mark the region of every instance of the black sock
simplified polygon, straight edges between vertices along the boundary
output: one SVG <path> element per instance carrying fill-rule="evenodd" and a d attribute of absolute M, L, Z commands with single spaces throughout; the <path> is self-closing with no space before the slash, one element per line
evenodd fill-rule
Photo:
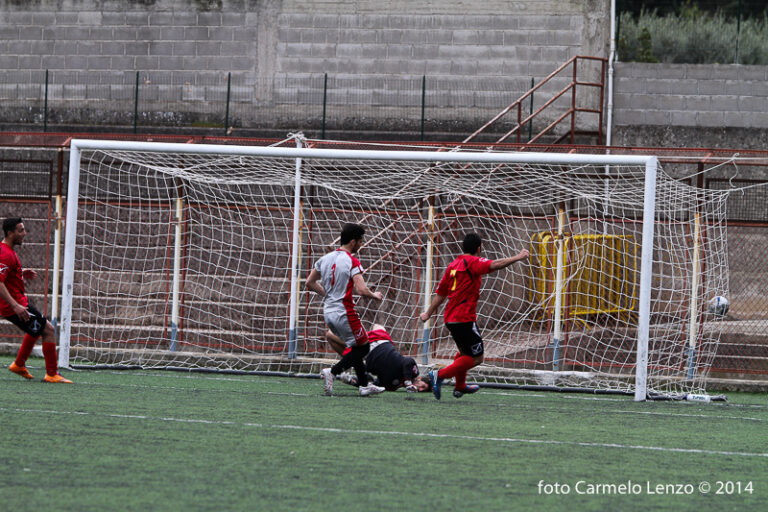
<path fill-rule="evenodd" d="M 331 371 L 333 375 L 338 375 L 348 368 L 354 368 L 358 381 L 358 386 L 363 387 L 367 386 L 368 380 L 363 359 L 365 355 L 369 352 L 370 348 L 369 344 L 352 347 L 350 351 L 345 355 L 341 359 L 337 364 L 332 367 Z"/>

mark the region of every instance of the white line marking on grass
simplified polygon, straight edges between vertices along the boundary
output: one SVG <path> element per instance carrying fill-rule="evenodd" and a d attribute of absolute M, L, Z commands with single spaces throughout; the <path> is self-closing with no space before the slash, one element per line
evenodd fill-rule
<path fill-rule="evenodd" d="M 604 413 L 645 415 L 667 417 L 689 417 L 715 419 L 730 419 L 763 422 L 768 421 L 766 418 L 761 418 L 707 414 L 680 413 L 670 412 L 647 411 L 625 410 L 611 410 Z M 628 400 L 600 397 L 589 397 L 559 396 L 565 400 L 588 400 L 595 401 L 628 402 Z M 496 395 L 514 397 L 547 397 L 553 395 L 547 395 L 528 394 L 524 392 L 518 394 L 505 392 L 496 393 Z M 707 404 L 706 407 L 744 407 L 765 409 L 765 407 L 759 405 L 755 406 L 742 404 Z M 680 407 L 692 407 L 702 404 L 684 403 L 679 403 Z M 540 410 L 546 408 L 539 406 L 535 407 Z M 559 410 L 556 408 L 550 408 L 546 410 Z"/>
<path fill-rule="evenodd" d="M 639 411 L 623 409 L 621 410 L 605 410 L 600 414 L 629 414 L 651 416 L 658 417 L 681 418 L 700 418 L 726 420 L 741 420 L 757 422 L 768 422 L 768 418 L 747 417 L 712 414 L 704 414 L 682 413 L 669 412 Z M 553 407 L 545 407 L 538 405 L 527 405 L 519 408 L 527 408 L 534 409 L 538 411 L 563 411 L 563 408 Z M 510 407 L 517 408 L 507 404 L 499 404 L 498 407 Z"/>
<path fill-rule="evenodd" d="M 152 386 L 148 385 L 120 383 L 122 384 L 106 384 L 110 388 L 116 387 L 123 388 L 143 389 L 154 390 L 164 390 L 185 392 L 192 391 L 203 391 L 207 393 L 255 393 L 271 395 L 310 397 L 315 397 L 319 395 L 316 393 L 273 392 L 255 391 L 244 389 L 205 389 L 197 387 L 184 387 L 157 385 Z M 78 383 L 87 384 L 90 386 L 98 386 L 103 384 L 100 382 L 78 380 Z"/>
<path fill-rule="evenodd" d="M 620 411 L 621 414 L 633 414 L 657 416 L 685 417 L 715 419 L 726 419 L 743 420 L 759 422 L 764 422 L 768 420 L 763 418 L 745 417 L 721 415 L 696 414 L 674 413 L 662 413 L 647 411 Z"/>
<path fill-rule="evenodd" d="M 755 422 L 768 422 L 768 418 L 745 417 L 710 414 L 701 414 L 666 412 L 626 410 L 612 410 L 603 412 L 611 414 L 630 414 L 663 417 L 681 417 L 732 420 L 741 420 Z M 145 389 L 156 389 L 176 391 L 200 390 L 197 388 L 193 388 L 169 386 L 150 386 L 138 384 L 122 384 L 110 384 L 109 387 L 115 387 Z M 257 390 L 259 394 L 282 396 L 309 397 L 316 397 L 317 393 L 274 392 Z M 529 392 L 513 393 L 501 392 L 492 394 L 507 397 L 551 397 L 551 394 L 537 394 Z M 553 411 L 562 410 L 562 408 L 552 407 L 548 408 L 538 404 L 532 406 L 519 404 L 510 405 L 506 404 L 490 404 L 500 406 L 521 408 L 534 407 L 538 410 L 549 410 Z M 584 397 L 573 397 L 559 396 L 563 399 L 582 400 L 593 400 L 617 402 L 628 402 L 625 400 L 612 398 Z M 233 393 L 231 392 L 246 393 L 250 391 L 241 389 L 236 390 L 226 389 L 222 390 L 204 389 L 208 392 Z M 242 380 L 222 377 L 211 377 L 205 376 L 206 380 L 242 382 Z M 174 378 L 193 379 L 195 376 L 168 375 Z M 681 407 L 693 406 L 696 404 L 681 404 Z M 89 385 L 99 385 L 99 382 L 88 382 Z M 118 374 L 121 372 L 113 372 Z"/>
<path fill-rule="evenodd" d="M 486 441 L 500 443 L 533 444 L 545 445 L 574 446 L 593 448 L 608 448 L 676 453 L 729 456 L 752 457 L 763 457 L 768 458 L 768 453 L 753 452 L 741 452 L 634 445 L 611 443 L 582 442 L 517 438 L 469 436 L 452 434 L 441 434 L 418 432 L 386 431 L 359 429 L 346 429 L 331 427 L 317 427 L 297 425 L 242 422 L 215 420 L 166 417 L 156 417 L 144 415 L 134 415 L 86 412 L 80 411 L 66 411 L 8 408 L 0 407 L 1 412 L 71 415 L 105 417 L 123 419 L 131 419 L 196 424 L 239 426 L 269 429 L 306 431 L 364 435 L 416 437 L 426 438 L 477 441 Z"/>
<path fill-rule="evenodd" d="M 151 373 L 141 370 L 93 370 L 106 373 L 113 375 L 125 375 L 129 373 L 135 376 L 144 376 L 156 378 L 190 379 L 235 382 L 242 382 L 247 377 L 253 378 L 258 376 L 244 374 L 230 377 L 216 376 L 200 372 L 190 372 L 186 373 L 178 372 L 168 372 L 161 370 L 156 370 Z"/>
<path fill-rule="evenodd" d="M 552 392 L 544 393 L 539 393 L 522 390 L 518 392 L 499 391 L 493 394 L 502 396 L 517 397 L 556 398 L 564 400 L 598 401 L 609 402 L 622 402 L 627 403 L 632 401 L 632 398 L 628 396 L 624 398 L 618 398 L 603 396 L 580 396 L 572 394 L 568 394 Z M 767 405 L 755 404 L 743 404 L 727 402 L 713 402 L 705 405 L 708 407 L 741 408 L 768 409 Z M 657 403 L 674 403 L 679 404 L 684 407 L 689 406 L 701 406 L 702 404 L 694 402 L 694 403 L 683 401 L 660 401 Z M 650 403 L 655 403 L 651 400 Z"/>
<path fill-rule="evenodd" d="M 162 369 L 140 370 L 93 370 L 100 372 L 116 375 L 124 375 L 128 373 L 139 376 L 159 377 L 181 379 L 202 379 L 214 381 L 235 382 L 246 382 L 251 378 L 269 378 L 296 379 L 292 376 L 272 376 L 247 374 L 233 375 L 229 377 L 219 376 L 210 373 L 196 372 L 169 372 Z M 628 403 L 632 400 L 630 396 L 619 398 L 608 396 L 595 396 L 547 392 L 543 393 L 525 390 L 513 391 L 498 391 L 491 388 L 486 388 L 490 394 L 513 397 L 557 398 L 565 400 L 572 400 L 618 402 Z M 764 404 L 710 403 L 707 407 L 745 408 L 768 409 Z M 682 407 L 701 405 L 697 403 L 683 403 Z M 313 394 L 295 394 L 295 396 L 317 396 Z M 78 372 L 87 372 L 92 370 L 86 369 L 77 369 Z"/>

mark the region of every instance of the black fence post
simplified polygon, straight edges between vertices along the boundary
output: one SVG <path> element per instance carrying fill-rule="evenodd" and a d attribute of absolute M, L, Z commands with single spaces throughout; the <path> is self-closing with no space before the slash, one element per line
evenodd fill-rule
<path fill-rule="evenodd" d="M 229 120 L 230 105 L 231 89 L 231 72 L 228 73 L 227 84 L 226 107 L 224 127 L 224 132 L 226 136 L 228 134 Z"/>
<path fill-rule="evenodd" d="M 135 97 L 134 114 L 133 133 L 137 133 L 138 111 L 139 84 L 139 73 L 137 70 L 135 80 Z"/>
<path fill-rule="evenodd" d="M 424 141 L 425 135 L 425 109 L 426 87 L 426 78 L 424 74 L 422 77 L 422 83 L 421 106 L 421 141 Z"/>
<path fill-rule="evenodd" d="M 734 64 L 739 64 L 740 37 L 740 27 L 742 11 L 742 4 L 741 0 L 739 0 L 738 3 L 737 24 L 736 45 Z"/>
<path fill-rule="evenodd" d="M 44 111 L 44 132 L 48 131 L 47 130 L 48 118 L 48 101 L 49 79 L 49 71 L 50 70 L 46 69 L 45 78 L 45 88 Z"/>
<path fill-rule="evenodd" d="M 326 72 L 324 75 L 323 104 L 322 125 L 322 133 L 321 138 L 325 140 L 326 133 L 326 129 L 327 95 L 327 90 L 328 76 Z"/>

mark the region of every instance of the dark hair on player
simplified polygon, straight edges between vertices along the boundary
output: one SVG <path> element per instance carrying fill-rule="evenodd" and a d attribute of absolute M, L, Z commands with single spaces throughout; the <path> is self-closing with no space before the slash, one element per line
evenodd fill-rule
<path fill-rule="evenodd" d="M 414 378 L 414 380 L 418 379 L 425 383 L 426 383 L 427 387 L 426 392 L 431 392 L 433 388 L 433 384 L 432 379 L 427 376 L 426 377 L 418 376 Z"/>
<path fill-rule="evenodd" d="M 345 245 L 353 240 L 360 240 L 364 236 L 365 232 L 364 228 L 360 225 L 351 223 L 346 223 L 342 228 L 340 238 L 340 245 Z"/>
<path fill-rule="evenodd" d="M 475 233 L 468 233 L 464 238 L 462 244 L 462 249 L 465 254 L 474 254 L 481 245 L 482 241 L 481 237 Z"/>
<path fill-rule="evenodd" d="M 17 225 L 23 222 L 21 218 L 8 218 L 3 221 L 3 226 L 4 236 L 8 236 L 8 233 L 13 231 L 16 229 Z"/>

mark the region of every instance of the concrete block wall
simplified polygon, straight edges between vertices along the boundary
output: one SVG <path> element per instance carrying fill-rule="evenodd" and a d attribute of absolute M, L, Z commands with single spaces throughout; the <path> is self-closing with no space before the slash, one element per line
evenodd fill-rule
<path fill-rule="evenodd" d="M 439 75 L 461 77 L 525 77 L 546 75 L 564 61 L 576 54 L 602 54 L 605 40 L 594 42 L 585 35 L 585 11 L 574 4 L 556 10 L 553 2 L 499 2 L 417 1 L 388 3 L 377 8 L 364 8 L 364 4 L 377 5 L 372 2 L 329 2 L 322 14 L 306 5 L 317 2 L 284 3 L 284 10 L 278 17 L 276 73 L 292 75 L 327 73 L 337 76 L 357 76 L 391 74 L 402 76 Z"/>
<path fill-rule="evenodd" d="M 384 79 L 432 77 L 437 87 L 447 91 L 473 89 L 458 102 L 452 101 L 439 112 L 444 118 L 456 117 L 455 107 L 474 108 L 488 104 L 489 111 L 497 111 L 529 88 L 531 77 L 542 78 L 573 55 L 604 55 L 607 42 L 606 22 L 609 0 L 489 0 L 482 2 L 463 0 L 396 0 L 389 2 L 366 0 L 121 0 L 0 0 L 0 97 L 6 105 L 0 122 L 36 121 L 29 109 L 41 110 L 45 69 L 51 73 L 48 95 L 62 118 L 71 111 L 71 122 L 86 114 L 65 102 L 104 101 L 119 109 L 131 112 L 136 70 L 142 83 L 186 87 L 182 92 L 151 92 L 142 99 L 166 101 L 168 111 L 196 110 L 208 99 L 225 96 L 225 76 L 231 71 L 234 85 L 252 92 L 240 95 L 240 117 L 264 117 L 264 112 L 248 111 L 248 103 L 278 101 L 283 97 L 299 97 L 316 88 L 311 77 L 356 78 L 359 89 L 376 91 L 380 102 L 396 105 L 401 91 L 393 90 Z M 298 91 L 277 85 L 290 82 L 299 83 Z M 486 88 L 495 101 L 483 97 Z M 498 89 L 510 92 L 503 98 Z"/>
<path fill-rule="evenodd" d="M 141 77 L 141 118 L 151 130 L 153 122 L 174 127 L 223 123 L 227 75 L 232 72 L 230 124 L 239 128 L 273 126 L 281 131 L 318 128 L 322 114 L 323 74 L 329 74 L 327 127 L 338 130 L 418 128 L 422 76 L 426 76 L 428 128 L 438 124 L 465 135 L 529 89 L 531 77 L 541 79 L 573 55 L 606 56 L 609 0 L 523 0 L 517 1 L 419 0 L 121 0 L 0 0 L 0 128 L 33 128 L 42 123 L 45 74 L 49 69 L 48 122 L 61 126 L 91 124 L 120 126 L 132 124 L 137 70 Z M 768 147 L 768 66 L 616 63 L 613 143 L 628 145 L 704 145 L 724 147 Z M 564 84 L 560 81 L 535 96 L 536 109 Z"/>
<path fill-rule="evenodd" d="M 669 64 L 617 63 L 615 70 L 615 121 L 617 125 L 671 125 L 685 127 L 695 126 L 702 127 L 768 128 L 768 66 Z"/>
<path fill-rule="evenodd" d="M 768 145 L 768 66 L 721 65 L 715 64 L 669 64 L 617 63 L 615 69 L 614 128 L 618 135 L 615 142 L 622 145 L 727 147 L 765 149 Z"/>

